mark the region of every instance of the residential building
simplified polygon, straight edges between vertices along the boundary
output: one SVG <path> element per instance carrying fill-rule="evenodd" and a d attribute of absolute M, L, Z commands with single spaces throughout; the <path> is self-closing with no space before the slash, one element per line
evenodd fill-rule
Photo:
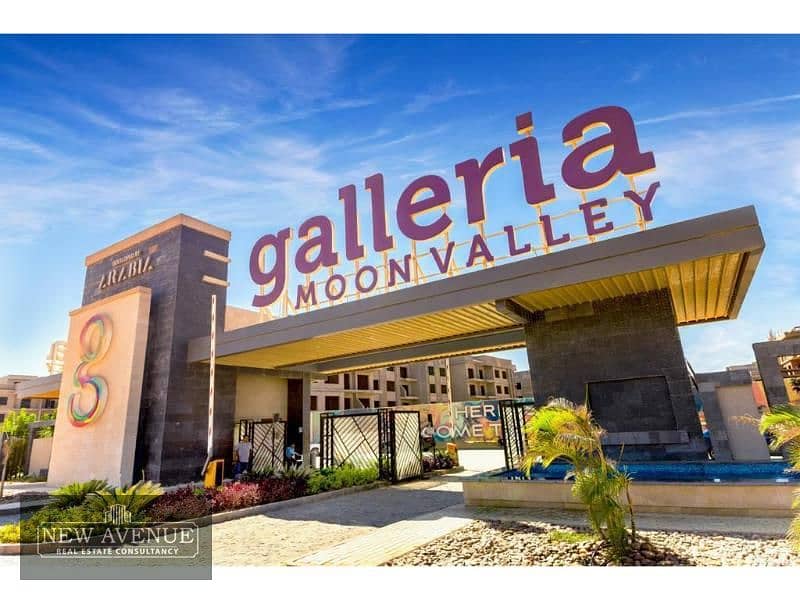
<path fill-rule="evenodd" d="M 63 340 L 57 340 L 52 343 L 46 359 L 46 367 L 49 375 L 63 372 L 63 366 L 66 347 L 66 342 Z"/>
<path fill-rule="evenodd" d="M 533 388 L 530 370 L 516 372 L 514 388 L 516 397 L 527 398 L 533 398 Z"/>
<path fill-rule="evenodd" d="M 19 389 L 25 382 L 38 379 L 34 376 L 22 375 L 7 375 L 0 378 L 0 424 L 4 422 L 8 413 L 22 409 L 24 409 L 34 412 L 40 417 L 43 413 L 56 408 L 58 399 L 30 397 Z"/>
<path fill-rule="evenodd" d="M 487 356 L 471 356 L 403 364 L 365 371 L 355 371 L 329 375 L 324 379 L 312 380 L 311 391 L 311 410 L 338 410 L 401 406 L 433 403 L 448 402 L 452 392 L 452 402 L 459 402 L 467 400 L 515 398 L 514 381 L 515 366 L 510 360 Z"/>

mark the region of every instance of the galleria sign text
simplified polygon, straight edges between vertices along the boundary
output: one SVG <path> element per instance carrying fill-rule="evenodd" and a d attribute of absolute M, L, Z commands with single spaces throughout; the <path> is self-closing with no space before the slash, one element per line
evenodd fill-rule
<path fill-rule="evenodd" d="M 445 179 L 437 175 L 424 175 L 411 182 L 400 195 L 394 208 L 394 233 L 390 232 L 387 216 L 383 174 L 377 173 L 366 178 L 363 185 L 371 204 L 371 236 L 361 240 L 358 218 L 356 185 L 347 185 L 338 190 L 343 206 L 345 246 L 342 250 L 347 261 L 358 262 L 366 256 L 366 243 L 377 253 L 388 253 L 396 247 L 395 235 L 399 234 L 414 242 L 423 242 L 442 236 L 454 223 L 444 210 L 451 201 L 451 191 Z M 591 110 L 574 118 L 563 128 L 562 140 L 571 150 L 562 163 L 561 176 L 566 185 L 579 192 L 591 192 L 607 186 L 619 173 L 631 177 L 653 170 L 656 164 L 652 152 L 641 152 L 632 116 L 622 107 L 606 106 Z M 552 219 L 543 209 L 544 205 L 556 199 L 555 185 L 544 180 L 538 142 L 534 134 L 531 112 L 516 118 L 517 131 L 522 137 L 508 145 L 508 155 L 519 164 L 525 203 L 536 208 L 544 247 L 548 250 L 571 241 L 570 232 L 556 230 Z M 263 236 L 255 243 L 250 256 L 250 276 L 263 290 L 253 298 L 253 306 L 267 307 L 282 297 L 288 282 L 292 228 L 286 228 Z M 333 220 L 323 215 L 307 218 L 298 228 L 299 247 L 294 251 L 293 264 L 297 272 L 310 277 L 321 269 L 340 266 L 342 252 L 335 247 Z M 479 225 L 486 220 L 485 184 L 493 172 L 506 166 L 506 151 L 497 146 L 480 159 L 470 158 L 453 166 L 455 176 L 462 181 L 466 202 L 466 220 L 469 225 Z M 298 286 L 295 308 L 317 304 L 323 293 L 328 301 L 340 300 L 347 291 L 347 278 L 335 272 L 320 287 L 320 294 L 314 279 Z M 587 235 L 591 237 L 612 231 L 616 225 L 606 217 L 607 198 L 599 197 L 579 203 Z M 411 254 L 398 259 L 388 258 L 384 284 L 387 289 L 411 280 Z M 652 204 L 660 182 L 653 182 L 642 195 L 632 188 L 623 194 L 635 206 L 643 222 L 653 221 Z M 367 294 L 377 287 L 379 279 L 377 267 L 364 263 L 355 270 L 354 284 L 359 293 Z M 494 258 L 484 237 L 479 232 L 471 239 L 466 267 L 471 267 L 478 261 L 492 262 Z M 449 273 L 455 242 L 450 241 L 443 250 L 431 246 L 430 253 L 440 273 Z M 531 253 L 532 245 L 517 240 L 514 225 L 508 225 L 504 228 L 510 257 Z M 437 209 L 441 215 L 425 225 L 417 217 Z M 590 160 L 601 155 L 606 156 L 603 167 L 591 170 L 587 166 Z M 601 127 L 605 132 L 588 139 L 587 133 Z M 264 259 L 268 252 L 273 258 L 267 266 Z"/>

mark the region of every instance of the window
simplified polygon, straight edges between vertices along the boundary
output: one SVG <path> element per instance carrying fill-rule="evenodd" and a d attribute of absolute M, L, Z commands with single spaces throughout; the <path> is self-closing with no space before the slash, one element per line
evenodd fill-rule
<path fill-rule="evenodd" d="M 20 408 L 26 409 L 30 409 L 31 405 L 31 400 L 29 399 L 22 399 L 20 402 Z"/>
<path fill-rule="evenodd" d="M 394 372 L 395 369 L 394 366 L 390 366 L 385 369 L 390 372 Z"/>
<path fill-rule="evenodd" d="M 496 393 L 500 394 L 502 390 L 501 386 L 497 385 L 499 386 L 496 386 Z"/>
<path fill-rule="evenodd" d="M 328 384 L 338 384 L 339 382 L 339 376 L 340 375 L 337 374 L 333 375 L 328 375 L 326 378 L 325 383 Z"/>
<path fill-rule="evenodd" d="M 441 385 L 441 393 L 443 394 L 447 394 L 448 389 L 447 386 L 448 385 Z"/>
<path fill-rule="evenodd" d="M 5 413 L 0 413 L 0 423 L 2 423 L 5 419 Z"/>
<path fill-rule="evenodd" d="M 378 391 L 380 388 L 380 384 L 379 380 L 375 379 L 377 380 L 373 380 L 373 390 L 374 390 Z"/>
<path fill-rule="evenodd" d="M 427 367 L 428 375 L 434 376 L 433 375 L 435 374 L 435 370 L 433 366 L 429 366 Z"/>
<path fill-rule="evenodd" d="M 351 409 L 352 405 L 351 404 L 351 400 L 349 397 L 345 397 L 344 402 L 345 406 L 343 407 L 346 409 Z"/>
<path fill-rule="evenodd" d="M 399 376 L 402 378 L 408 378 L 408 371 L 406 367 L 400 367 L 399 370 Z"/>
<path fill-rule="evenodd" d="M 481 396 L 485 396 L 486 395 L 485 386 L 482 385 L 480 388 L 480 394 Z"/>
<path fill-rule="evenodd" d="M 4 406 L 8 404 L 8 397 L 0 397 L 0 406 Z"/>
<path fill-rule="evenodd" d="M 367 398 L 360 398 L 359 401 L 361 405 L 362 408 L 369 408 L 370 406 L 370 400 Z"/>
<path fill-rule="evenodd" d="M 396 406 L 396 402 L 394 401 L 388 401 L 387 404 L 387 406 L 392 407 Z"/>
<path fill-rule="evenodd" d="M 325 410 L 339 410 L 339 396 L 325 396 Z"/>
<path fill-rule="evenodd" d="M 515 386 L 516 390 L 521 390 L 522 388 L 522 384 L 520 382 L 516 382 Z"/>
<path fill-rule="evenodd" d="M 507 379 L 507 373 L 504 369 L 504 371 L 502 371 L 502 377 L 503 379 Z"/>
<path fill-rule="evenodd" d="M 478 378 L 480 379 L 484 379 L 484 374 L 482 369 L 479 369 L 478 372 Z"/>
<path fill-rule="evenodd" d="M 439 370 L 439 375 L 443 377 L 447 376 L 446 375 L 446 370 L 444 367 L 440 367 Z"/>
<path fill-rule="evenodd" d="M 494 373 L 495 378 L 499 378 L 500 376 L 500 372 L 497 368 L 496 370 L 495 368 Z"/>
<path fill-rule="evenodd" d="M 429 384 L 429 389 L 430 393 L 435 393 L 436 391 L 436 384 L 432 383 Z"/>
<path fill-rule="evenodd" d="M 473 379 L 474 377 L 474 370 L 471 368 L 469 368 L 468 371 L 468 378 Z"/>
<path fill-rule="evenodd" d="M 393 381 L 387 381 L 386 384 L 386 390 L 389 392 L 394 392 L 395 390 L 395 382 Z"/>
<path fill-rule="evenodd" d="M 310 410 L 315 411 L 317 410 L 317 396 L 313 395 L 311 396 L 310 397 Z"/>
<path fill-rule="evenodd" d="M 46 399 L 44 403 L 44 408 L 47 409 L 55 409 L 57 406 L 57 400 L 53 399 Z"/>
<path fill-rule="evenodd" d="M 351 374 L 348 373 L 344 374 L 344 383 L 343 385 L 344 389 L 351 389 L 350 382 L 350 375 Z"/>
<path fill-rule="evenodd" d="M 472 385 L 469 385 L 469 390 L 470 396 L 475 396 L 476 394 L 476 389 L 474 384 L 470 384 Z"/>
<path fill-rule="evenodd" d="M 357 390 L 369 390 L 369 376 L 367 375 L 357 374 Z"/>
<path fill-rule="evenodd" d="M 504 386 L 504 394 L 509 395 L 509 388 L 508 386 Z"/>

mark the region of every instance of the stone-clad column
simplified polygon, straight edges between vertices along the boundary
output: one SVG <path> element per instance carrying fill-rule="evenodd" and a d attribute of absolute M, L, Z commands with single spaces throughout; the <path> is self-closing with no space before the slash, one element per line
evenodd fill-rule
<path fill-rule="evenodd" d="M 534 313 L 525 328 L 527 346 L 535 399 L 543 405 L 549 397 L 562 396 L 576 403 L 588 402 L 597 420 L 607 431 L 607 452 L 616 459 L 624 448 L 624 460 L 693 460 L 706 458 L 706 451 L 670 296 L 667 289 L 648 293 L 583 304 L 568 308 Z"/>

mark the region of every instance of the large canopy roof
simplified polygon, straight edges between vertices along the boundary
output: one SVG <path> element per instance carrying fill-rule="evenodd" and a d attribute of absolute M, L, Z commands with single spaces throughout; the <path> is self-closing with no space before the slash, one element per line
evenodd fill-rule
<path fill-rule="evenodd" d="M 678 326 L 736 318 L 765 245 L 754 207 L 749 206 L 480 270 L 404 289 L 226 332 L 217 338 L 217 364 L 276 369 L 300 369 L 323 373 L 375 367 L 400 362 L 524 346 L 523 324 L 532 312 L 556 310 L 589 302 L 660 289 L 669 289 Z M 189 361 L 208 361 L 209 338 L 198 338 L 189 343 Z"/>

